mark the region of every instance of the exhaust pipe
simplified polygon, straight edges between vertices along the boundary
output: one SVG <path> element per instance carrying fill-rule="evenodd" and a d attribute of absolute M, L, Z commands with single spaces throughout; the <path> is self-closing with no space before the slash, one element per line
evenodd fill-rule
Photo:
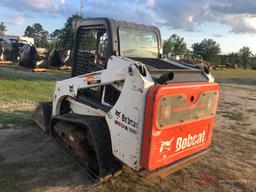
<path fill-rule="evenodd" d="M 166 73 L 165 73 L 162 75 L 157 79 L 157 83 L 162 84 L 163 84 L 173 79 L 174 77 L 174 73 L 172 72 L 168 72 Z"/>

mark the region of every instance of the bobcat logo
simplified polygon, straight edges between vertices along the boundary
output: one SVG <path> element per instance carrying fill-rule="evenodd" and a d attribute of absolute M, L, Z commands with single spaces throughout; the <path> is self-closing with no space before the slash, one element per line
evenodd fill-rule
<path fill-rule="evenodd" d="M 115 114 L 118 118 L 119 117 L 121 116 L 121 112 L 117 110 L 116 109 Z"/>
<path fill-rule="evenodd" d="M 171 150 L 171 146 L 173 139 L 174 141 L 174 136 L 172 139 L 165 141 L 161 141 L 160 152 L 161 153 L 164 151 L 170 151 Z"/>

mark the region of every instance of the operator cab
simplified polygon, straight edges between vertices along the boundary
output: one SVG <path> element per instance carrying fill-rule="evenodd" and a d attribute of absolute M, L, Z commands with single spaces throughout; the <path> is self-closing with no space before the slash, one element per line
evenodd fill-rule
<path fill-rule="evenodd" d="M 94 18 L 92 19 L 78 20 L 74 25 L 76 33 L 75 38 L 75 42 L 73 60 L 72 77 L 88 73 L 106 69 L 108 60 L 112 55 L 131 58 L 154 58 L 156 59 L 161 57 L 160 50 L 162 46 L 160 32 L 156 27 L 138 24 L 106 18 Z M 102 103 L 102 93 L 106 94 L 104 97 L 104 102 L 111 105 L 114 105 L 120 94 L 120 90 L 112 85 L 108 85 L 103 88 L 99 87 L 90 88 L 82 91 L 79 93 L 80 99 L 86 100 L 91 99 L 93 104 L 95 102 Z"/>
<path fill-rule="evenodd" d="M 175 82 L 195 82 L 208 81 L 202 74 L 202 69 L 195 65 L 191 66 L 162 58 L 162 42 L 160 32 L 157 27 L 116 20 L 107 18 L 94 18 L 92 19 L 78 20 L 74 25 L 76 33 L 75 36 L 75 44 L 73 52 L 73 60 L 72 77 L 88 73 L 102 70 L 107 68 L 108 59 L 113 55 L 131 59 L 137 62 L 144 64 L 150 73 L 155 82 L 160 84 L 165 83 L 168 81 Z M 120 89 L 114 85 L 106 85 L 108 86 L 89 88 L 78 94 L 84 97 L 93 99 L 93 104 L 96 101 L 100 103 L 104 102 L 113 106 L 120 95 Z"/>
<path fill-rule="evenodd" d="M 123 21 L 120 21 L 108 18 L 93 18 L 89 19 L 79 20 L 74 24 L 75 32 L 76 30 L 75 41 L 73 62 L 72 77 L 83 74 L 101 70 L 106 68 L 108 60 L 112 55 L 119 56 L 132 59 L 145 64 L 153 77 L 157 74 L 161 74 L 167 70 L 176 71 L 184 70 L 189 70 L 191 75 L 191 69 L 196 69 L 200 71 L 200 67 L 197 65 L 192 65 L 181 63 L 177 61 L 162 58 L 162 41 L 160 32 L 157 27 Z M 194 76 L 190 81 L 205 81 L 205 79 L 200 78 L 196 80 Z M 182 78 L 177 81 L 181 82 Z M 186 77 L 186 82 L 189 80 Z"/>
<path fill-rule="evenodd" d="M 105 69 L 107 64 L 108 59 L 113 55 L 124 57 L 133 58 L 152 58 L 156 59 L 161 57 L 161 50 L 160 52 L 162 46 L 160 32 L 157 28 L 153 26 L 149 26 L 122 21 L 119 21 L 107 18 L 93 18 L 95 19 L 78 20 L 76 24 L 76 32 L 75 45 L 72 76 L 75 76 L 83 74 L 100 70 Z"/>

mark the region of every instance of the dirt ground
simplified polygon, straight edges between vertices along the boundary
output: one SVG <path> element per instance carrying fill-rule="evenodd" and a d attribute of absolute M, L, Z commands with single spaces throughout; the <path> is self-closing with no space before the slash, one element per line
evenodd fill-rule
<path fill-rule="evenodd" d="M 237 81 L 233 84 L 229 81 L 221 80 L 221 95 L 216 120 L 212 145 L 213 149 L 207 156 L 198 162 L 163 179 L 157 179 L 150 181 L 140 177 L 133 171 L 126 167 L 120 176 L 105 183 L 97 184 L 92 184 L 88 178 L 70 158 L 70 157 L 57 148 L 51 138 L 32 123 L 30 119 L 31 112 L 35 106 L 37 102 L 17 102 L 7 103 L 1 106 L 2 111 L 6 109 L 5 116 L 20 115 L 18 111 L 23 111 L 21 115 L 27 114 L 28 120 L 20 124 L 4 123 L 0 123 L 0 191 L 6 192 L 11 191 L 43 191 L 52 192 L 56 191 L 60 192 L 99 191 L 164 191 L 190 191 L 194 192 L 201 191 L 247 191 L 256 192 L 256 127 L 254 123 L 256 122 L 256 82 L 246 83 Z"/>

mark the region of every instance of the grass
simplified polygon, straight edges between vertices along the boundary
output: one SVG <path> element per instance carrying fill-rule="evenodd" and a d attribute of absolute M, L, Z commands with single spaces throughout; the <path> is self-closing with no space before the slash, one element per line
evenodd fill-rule
<path fill-rule="evenodd" d="M 256 130 L 254 129 L 250 131 L 249 134 L 256 136 Z"/>
<path fill-rule="evenodd" d="M 256 70 L 253 70 L 249 69 L 245 70 L 240 68 L 236 69 L 226 69 L 212 70 L 211 72 L 215 78 L 216 82 L 226 84 L 246 85 L 256 85 Z"/>
<path fill-rule="evenodd" d="M 15 101 L 20 100 L 20 101 L 24 100 L 37 101 L 45 101 L 50 100 L 53 94 L 54 87 L 55 83 L 51 81 L 45 81 L 37 80 L 33 81 L 27 80 L 20 80 L 8 79 L 6 80 L 0 79 L 0 101 L 5 102 L 7 102 L 15 100 Z"/>
<path fill-rule="evenodd" d="M 245 120 L 244 119 L 243 115 L 241 114 L 243 113 L 237 112 L 223 111 L 221 111 L 220 114 L 224 117 L 230 120 L 241 121 Z"/>
<path fill-rule="evenodd" d="M 60 79 L 67 78 L 70 72 L 51 71 L 43 75 L 31 73 L 32 74 L 26 73 L 18 73 L 15 71 L 8 71 L 0 69 L 0 104 L 3 103 L 15 101 L 48 101 L 52 99 L 56 79 Z"/>
<path fill-rule="evenodd" d="M 245 127 L 247 127 L 251 125 L 250 123 L 241 122 L 237 122 L 237 125 Z"/>
<path fill-rule="evenodd" d="M 69 178 L 71 181 L 75 179 L 73 172 L 79 169 L 71 164 L 70 165 L 70 161 L 66 161 L 56 156 L 54 160 L 50 159 L 43 159 L 35 161 L 3 162 L 5 163 L 0 164 L 0 191 L 7 192 L 44 191 L 46 191 L 47 187 L 54 186 L 61 186 L 61 185 L 65 186 L 65 183 L 56 183 L 56 181 L 60 181 L 63 179 Z"/>
<path fill-rule="evenodd" d="M 245 110 L 250 113 L 255 113 L 256 115 L 256 109 L 247 109 L 249 110 Z"/>
<path fill-rule="evenodd" d="M 62 71 L 50 70 L 49 72 L 41 74 L 39 73 L 33 73 L 29 70 L 18 68 L 20 67 L 13 65 L 15 66 L 0 67 L 0 124 L 31 124 L 31 116 L 32 108 L 34 108 L 35 102 L 48 101 L 52 100 L 56 80 L 64 79 L 70 77 L 70 71 Z"/>
<path fill-rule="evenodd" d="M 255 98 L 245 97 L 240 97 L 243 99 L 251 100 L 252 101 L 256 101 L 256 99 Z"/>
<path fill-rule="evenodd" d="M 241 105 L 241 104 L 233 102 L 223 102 L 224 104 L 232 106 L 237 106 Z"/>
<path fill-rule="evenodd" d="M 68 178 L 73 179 L 72 171 L 76 170 L 77 168 L 73 166 L 69 161 L 61 161 L 59 158 L 54 160 L 41 160 L 34 162 L 27 161 L 25 162 L 22 161 L 18 162 L 7 162 L 0 164 L 0 191 L 7 192 L 16 192 L 31 191 L 35 188 L 41 188 L 41 186 L 48 186 L 54 185 L 56 180 L 61 179 L 68 177 Z M 51 170 L 45 172 L 41 172 L 43 167 L 47 167 Z M 50 171 L 57 167 L 59 171 Z M 27 185 L 23 185 L 30 180 L 31 180 Z"/>
<path fill-rule="evenodd" d="M 215 78 L 231 79 L 235 78 L 240 79 L 249 79 L 256 80 L 256 70 L 253 70 L 249 69 L 245 70 L 240 68 L 236 69 L 229 69 L 211 70 L 211 72 Z"/>
<path fill-rule="evenodd" d="M 7 191 L 5 192 L 12 191 L 21 191 L 20 187 L 16 184 L 23 179 L 22 178 L 22 177 L 19 171 L 18 171 L 20 168 L 20 166 L 15 164 L 16 165 L 10 164 L 0 164 L 0 189 L 3 191 Z"/>
<path fill-rule="evenodd" d="M 12 124 L 23 125 L 27 124 L 32 123 L 31 118 L 31 112 L 24 111 L 18 112 L 20 111 L 17 111 L 13 112 L 0 112 L 0 124 Z"/>
<path fill-rule="evenodd" d="M 17 101 L 48 101 L 52 99 L 55 84 L 55 80 L 68 78 L 70 75 L 70 71 L 63 71 L 51 70 L 48 72 L 42 74 L 38 73 L 33 73 L 28 70 L 21 69 L 17 66 L 9 66 L 5 68 L 0 68 L 0 104 L 8 102 Z M 212 72 L 216 78 L 243 78 L 256 79 L 256 71 L 252 70 L 236 69 L 225 69 L 223 70 L 213 70 Z"/>
<path fill-rule="evenodd" d="M 19 66 L 18 64 L 14 64 L 14 65 L 0 67 L 0 72 L 8 71 L 8 73 L 4 75 L 15 75 L 25 73 L 27 73 L 20 76 L 23 78 L 32 79 L 35 77 L 34 79 L 51 80 L 56 80 L 64 78 L 66 78 L 70 77 L 71 71 L 70 69 L 59 71 L 61 70 L 50 70 L 46 72 L 38 73 L 33 73 L 32 74 L 31 69 L 27 69 Z"/>

